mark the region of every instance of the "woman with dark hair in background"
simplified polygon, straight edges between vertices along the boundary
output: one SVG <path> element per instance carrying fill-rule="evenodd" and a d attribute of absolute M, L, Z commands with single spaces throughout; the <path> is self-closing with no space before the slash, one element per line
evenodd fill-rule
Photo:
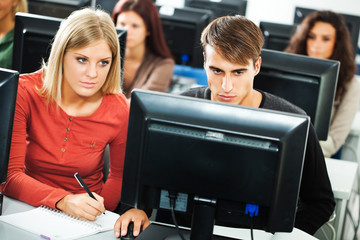
<path fill-rule="evenodd" d="M 315 11 L 308 15 L 297 28 L 296 32 L 292 37 L 289 46 L 284 50 L 287 52 L 306 55 L 317 58 L 337 60 L 340 61 L 340 68 L 334 103 L 332 113 L 328 137 L 326 141 L 320 141 L 321 146 L 326 157 L 330 157 L 337 153 L 345 141 L 348 135 L 354 118 L 357 111 L 360 98 L 360 85 L 354 76 L 356 72 L 356 65 L 354 58 L 350 35 L 344 19 L 342 15 L 329 11 Z"/>
<path fill-rule="evenodd" d="M 166 93 L 171 81 L 174 65 L 174 61 L 167 45 L 163 34 L 161 22 L 157 7 L 154 4 L 152 0 L 121 0 L 114 6 L 112 17 L 116 27 L 126 29 L 127 31 L 127 36 L 124 71 L 124 80 L 123 87 L 125 95 L 130 98 L 131 92 L 134 88 L 138 88 L 164 92 Z"/>

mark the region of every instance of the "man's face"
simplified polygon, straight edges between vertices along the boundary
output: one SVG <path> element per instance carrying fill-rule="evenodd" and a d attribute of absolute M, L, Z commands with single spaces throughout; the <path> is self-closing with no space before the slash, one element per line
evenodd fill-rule
<path fill-rule="evenodd" d="M 249 60 L 247 65 L 243 65 L 230 62 L 217 53 L 215 48 L 209 45 L 206 45 L 204 50 L 205 58 L 204 67 L 206 71 L 209 87 L 211 91 L 211 100 L 215 101 L 235 104 L 253 107 L 259 107 L 254 104 L 255 97 L 258 96 L 257 91 L 253 90 L 253 81 L 260 69 L 261 62 L 261 58 L 259 57 L 254 66 L 253 61 Z"/>

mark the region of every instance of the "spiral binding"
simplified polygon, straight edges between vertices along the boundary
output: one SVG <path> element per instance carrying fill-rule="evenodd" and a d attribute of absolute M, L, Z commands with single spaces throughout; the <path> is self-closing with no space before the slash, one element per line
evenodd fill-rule
<path fill-rule="evenodd" d="M 43 211 L 50 214 L 55 215 L 66 220 L 76 223 L 80 224 L 89 228 L 90 228 L 101 231 L 101 227 L 99 224 L 83 219 L 66 213 L 60 210 L 56 209 L 43 205 L 41 205 L 40 208 Z"/>

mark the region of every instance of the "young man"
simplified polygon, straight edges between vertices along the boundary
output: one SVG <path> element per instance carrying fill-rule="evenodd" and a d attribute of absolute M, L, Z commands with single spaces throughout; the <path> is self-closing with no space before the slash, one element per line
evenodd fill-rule
<path fill-rule="evenodd" d="M 219 102 L 237 104 L 252 107 L 269 109 L 300 114 L 305 114 L 304 111 L 283 99 L 262 91 L 253 89 L 253 83 L 254 77 L 260 72 L 261 60 L 260 54 L 264 41 L 261 30 L 254 23 L 242 16 L 238 15 L 236 16 L 227 16 L 216 19 L 205 28 L 201 37 L 201 41 L 204 51 L 204 66 L 207 75 L 209 87 L 201 87 L 188 90 L 181 95 L 207 99 Z M 299 197 L 299 201 L 295 223 L 295 227 L 313 235 L 330 217 L 334 210 L 335 202 L 328 175 L 323 154 L 313 126 L 311 125 L 309 131 Z"/>

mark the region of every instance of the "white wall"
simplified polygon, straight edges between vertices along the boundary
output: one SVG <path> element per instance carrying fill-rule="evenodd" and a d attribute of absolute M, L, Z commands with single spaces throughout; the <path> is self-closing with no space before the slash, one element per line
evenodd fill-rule
<path fill-rule="evenodd" d="M 261 21 L 275 22 L 277 23 L 292 24 L 294 17 L 294 11 L 296 6 L 301 7 L 323 10 L 331 10 L 339 13 L 343 13 L 352 15 L 356 15 L 360 16 L 360 0 L 248 0 L 246 16 L 257 24 Z"/>

